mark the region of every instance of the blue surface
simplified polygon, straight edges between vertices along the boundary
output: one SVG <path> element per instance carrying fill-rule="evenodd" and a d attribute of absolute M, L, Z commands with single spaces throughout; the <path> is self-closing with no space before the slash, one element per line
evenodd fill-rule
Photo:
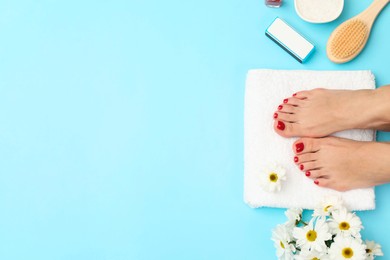
<path fill-rule="evenodd" d="M 390 56 L 389 41 L 390 7 L 384 10 L 374 27 L 368 46 L 356 60 L 344 65 L 336 65 L 327 60 L 325 50 L 326 38 L 339 23 L 364 9 L 371 1 L 346 0 L 344 12 L 337 21 L 323 25 L 309 24 L 298 18 L 289 0 L 279 9 L 266 8 L 261 0 L 240 1 L 236 0 L 160 1 L 135 0 L 127 1 L 9 1 L 0 2 L 0 258 L 4 260 L 130 259 L 274 259 L 275 250 L 270 240 L 271 230 L 276 224 L 284 222 L 283 209 L 251 209 L 243 203 L 243 117 L 244 83 L 247 70 L 253 68 L 334 70 L 371 69 L 377 77 L 378 86 L 390 82 L 389 65 Z M 316 44 L 316 51 L 306 64 L 300 64 L 264 35 L 265 28 L 279 15 Z M 390 186 L 377 187 L 377 207 L 375 211 L 358 213 L 365 226 L 364 237 L 378 240 L 383 246 L 384 253 L 390 255 L 389 225 L 390 207 L 387 202 L 390 195 Z M 379 133 L 379 140 L 390 140 L 390 134 Z"/>

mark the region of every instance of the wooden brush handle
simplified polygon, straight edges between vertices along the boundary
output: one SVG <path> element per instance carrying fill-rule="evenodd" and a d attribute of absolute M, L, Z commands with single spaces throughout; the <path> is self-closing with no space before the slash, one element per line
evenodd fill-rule
<path fill-rule="evenodd" d="M 371 27 L 376 18 L 381 11 L 390 1 L 390 0 L 374 0 L 372 4 L 364 11 L 355 18 L 360 18 L 360 19 L 365 21 L 370 28 L 368 29 L 371 29 Z"/>

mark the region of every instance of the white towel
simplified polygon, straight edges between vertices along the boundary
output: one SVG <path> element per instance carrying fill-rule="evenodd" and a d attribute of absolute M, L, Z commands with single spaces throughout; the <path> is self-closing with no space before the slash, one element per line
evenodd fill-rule
<path fill-rule="evenodd" d="M 245 133 L 244 200 L 250 207 L 263 207 L 261 206 L 288 208 L 298 207 L 312 210 L 322 200 L 325 195 L 334 194 L 340 194 L 349 210 L 370 210 L 375 208 L 375 197 L 374 188 L 360 189 L 344 192 L 340 192 L 316 186 L 311 179 L 307 178 L 296 166 L 293 161 L 294 154 L 292 150 L 292 145 L 296 138 L 284 138 L 275 133 L 273 127 L 273 114 L 284 99 L 301 90 L 307 90 L 315 88 L 344 89 L 375 89 L 374 75 L 369 71 L 294 71 L 272 70 L 250 70 L 247 76 L 245 96 Z M 258 175 L 262 169 L 275 163 L 286 169 L 287 180 L 283 183 L 281 192 L 271 193 L 265 191 L 259 186 Z M 372 141 L 375 137 L 375 131 L 369 130 L 349 130 L 334 134 L 335 136 L 364 141 Z"/>

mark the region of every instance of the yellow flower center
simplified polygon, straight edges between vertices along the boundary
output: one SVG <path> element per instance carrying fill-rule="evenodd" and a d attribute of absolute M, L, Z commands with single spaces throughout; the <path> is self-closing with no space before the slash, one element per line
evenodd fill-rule
<path fill-rule="evenodd" d="M 312 230 L 309 230 L 306 235 L 307 240 L 311 242 L 315 241 L 317 237 L 317 235 L 316 231 Z"/>
<path fill-rule="evenodd" d="M 285 247 L 282 241 L 280 241 L 280 245 L 284 250 L 285 248 Z"/>
<path fill-rule="evenodd" d="M 366 251 L 367 255 L 368 254 L 372 253 L 372 250 L 367 248 Z"/>
<path fill-rule="evenodd" d="M 331 205 L 327 205 L 324 209 L 325 212 L 328 212 L 329 208 L 333 206 Z"/>
<path fill-rule="evenodd" d="M 315 257 L 310 260 L 321 260 L 319 258 Z"/>
<path fill-rule="evenodd" d="M 349 230 L 350 226 L 348 222 L 341 222 L 339 225 L 339 229 L 342 230 Z"/>
<path fill-rule="evenodd" d="M 272 182 L 277 182 L 278 178 L 278 175 L 276 174 L 277 173 L 271 172 L 269 176 L 269 180 Z"/>
<path fill-rule="evenodd" d="M 343 257 L 346 258 L 352 258 L 352 257 L 354 254 L 353 250 L 350 248 L 343 248 L 342 253 Z"/>

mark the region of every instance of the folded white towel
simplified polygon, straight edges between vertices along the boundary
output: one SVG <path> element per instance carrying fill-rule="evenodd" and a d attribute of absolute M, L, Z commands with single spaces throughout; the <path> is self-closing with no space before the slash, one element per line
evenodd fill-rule
<path fill-rule="evenodd" d="M 369 210 L 375 208 L 375 194 L 373 188 L 352 190 L 345 192 L 339 192 L 317 186 L 298 169 L 293 161 L 294 154 L 292 150 L 292 145 L 296 138 L 284 138 L 275 133 L 273 127 L 273 113 L 284 98 L 291 96 L 295 92 L 316 88 L 343 89 L 375 89 L 375 80 L 373 74 L 369 71 L 294 71 L 272 70 L 250 70 L 247 75 L 245 99 L 245 154 L 244 201 L 252 207 L 263 207 L 261 206 L 288 208 L 296 207 L 312 209 L 322 200 L 325 195 L 334 194 L 340 194 L 349 210 Z M 274 193 L 263 191 L 259 184 L 258 177 L 261 169 L 275 163 L 286 169 L 287 180 L 282 184 L 282 191 Z M 372 141 L 375 137 L 375 132 L 371 130 L 349 130 L 334 134 L 335 136 L 364 141 Z"/>

